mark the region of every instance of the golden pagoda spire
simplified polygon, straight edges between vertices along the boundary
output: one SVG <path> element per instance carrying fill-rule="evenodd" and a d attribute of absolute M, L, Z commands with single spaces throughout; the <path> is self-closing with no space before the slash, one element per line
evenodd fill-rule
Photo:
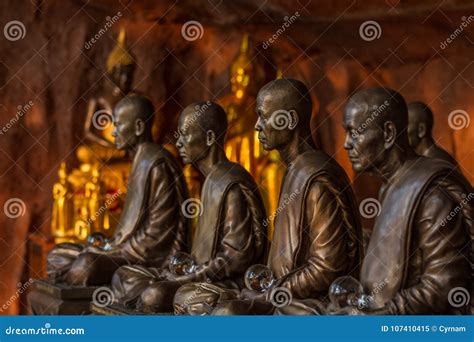
<path fill-rule="evenodd" d="M 282 66 L 278 66 L 276 72 L 276 77 L 274 78 L 278 79 L 282 79 L 283 77 L 283 71 L 281 67 Z"/>
<path fill-rule="evenodd" d="M 239 53 L 232 63 L 230 73 L 231 71 L 231 79 L 232 91 L 239 100 L 244 97 L 245 90 L 249 83 L 251 77 L 253 73 L 253 66 L 251 62 L 249 47 L 249 40 L 248 33 L 244 33 L 240 46 Z"/>
<path fill-rule="evenodd" d="M 248 33 L 244 33 L 243 37 L 242 38 L 240 49 L 240 54 L 247 54 L 248 50 Z"/>
<path fill-rule="evenodd" d="M 109 55 L 107 59 L 107 72 L 111 73 L 115 65 L 129 65 L 134 64 L 133 58 L 126 43 L 126 36 L 125 29 L 122 27 L 119 34 L 116 45 Z"/>

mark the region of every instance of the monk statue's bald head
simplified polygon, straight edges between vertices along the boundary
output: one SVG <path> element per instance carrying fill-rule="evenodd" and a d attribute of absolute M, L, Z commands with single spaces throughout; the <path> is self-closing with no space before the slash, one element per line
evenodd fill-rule
<path fill-rule="evenodd" d="M 154 106 L 148 98 L 141 95 L 133 94 L 125 97 L 120 101 L 116 105 L 113 112 L 113 116 L 114 130 L 112 134 L 115 139 L 115 144 L 118 149 L 134 149 L 136 145 L 142 142 L 152 140 L 152 135 L 151 133 L 154 120 Z"/>
<path fill-rule="evenodd" d="M 406 102 L 398 92 L 387 88 L 371 88 L 357 92 L 349 99 L 344 112 L 343 124 L 346 131 L 346 137 L 344 147 L 348 150 L 349 158 L 355 171 L 379 171 L 389 159 L 393 151 L 404 153 L 410 150 L 407 133 L 408 117 Z"/>
<path fill-rule="evenodd" d="M 282 78 L 270 82 L 260 89 L 257 98 L 256 111 L 258 116 L 258 120 L 255 127 L 258 132 L 259 139 L 263 146 L 266 150 L 279 149 L 288 144 L 297 136 L 302 140 L 308 140 L 309 144 L 313 144 L 311 136 L 310 123 L 312 111 L 312 101 L 308 89 L 305 84 L 300 81 L 294 79 Z"/>
<path fill-rule="evenodd" d="M 207 156 L 211 149 L 223 151 L 225 138 L 227 131 L 227 117 L 225 112 L 222 107 L 215 103 L 209 101 L 205 102 L 198 102 L 188 105 L 182 112 L 179 119 L 178 129 L 179 135 L 176 145 L 182 158 L 184 163 L 195 163 Z"/>
<path fill-rule="evenodd" d="M 457 162 L 453 156 L 436 144 L 432 134 L 434 123 L 434 118 L 433 113 L 429 107 L 423 102 L 417 101 L 418 102 L 413 102 L 408 105 L 408 116 L 409 120 L 407 132 L 410 146 L 414 149 L 417 154 L 428 157 L 442 159 L 456 166 L 457 166 Z"/>
<path fill-rule="evenodd" d="M 432 111 L 425 103 L 418 101 L 417 102 L 413 102 L 408 105 L 408 115 L 409 119 L 408 128 L 408 134 L 410 145 L 416 150 L 418 145 L 424 140 L 432 141 L 433 115 Z"/>

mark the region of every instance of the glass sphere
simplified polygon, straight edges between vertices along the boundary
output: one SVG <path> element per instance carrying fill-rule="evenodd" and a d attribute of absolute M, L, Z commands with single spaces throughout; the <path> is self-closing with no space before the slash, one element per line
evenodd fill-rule
<path fill-rule="evenodd" d="M 248 289 L 260 292 L 264 292 L 268 290 L 275 284 L 276 280 L 273 273 L 271 269 L 264 265 L 257 264 L 252 266 L 246 271 L 245 276 L 245 284 Z"/>
<path fill-rule="evenodd" d="M 90 246 L 98 248 L 102 248 L 106 244 L 107 240 L 105 235 L 104 234 L 99 232 L 94 232 L 96 233 L 93 233 L 87 237 L 87 244 Z"/>
<path fill-rule="evenodd" d="M 359 281 L 354 278 L 350 276 L 344 276 L 338 278 L 334 280 L 329 289 L 329 296 L 331 304 L 334 309 L 339 309 L 343 308 L 347 306 L 354 306 L 358 305 L 358 301 L 363 293 L 363 288 Z"/>
<path fill-rule="evenodd" d="M 193 258 L 189 254 L 182 252 L 177 252 L 171 259 L 169 265 L 169 269 L 172 274 L 177 276 L 188 275 L 193 273 L 197 270 L 197 265 Z"/>

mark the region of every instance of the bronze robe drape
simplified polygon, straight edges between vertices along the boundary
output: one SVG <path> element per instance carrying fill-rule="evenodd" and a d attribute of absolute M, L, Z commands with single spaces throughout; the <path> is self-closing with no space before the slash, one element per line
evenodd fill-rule
<path fill-rule="evenodd" d="M 121 265 L 126 264 L 161 265 L 167 260 L 169 255 L 186 248 L 188 229 L 188 220 L 183 215 L 180 209 L 181 204 L 187 197 L 187 191 L 181 169 L 174 157 L 160 145 L 149 143 L 144 143 L 139 146 L 133 161 L 127 187 L 127 194 L 123 212 L 116 233 L 110 241 L 112 249 L 108 251 L 103 251 L 95 249 L 86 249 L 80 245 L 60 244 L 51 251 L 48 257 L 48 272 L 50 276 L 58 280 L 77 285 L 100 285 L 110 283 L 113 272 Z"/>
<path fill-rule="evenodd" d="M 357 275 L 363 251 L 362 244 L 362 236 L 357 207 L 349 181 L 343 169 L 331 158 L 320 151 L 310 151 L 300 155 L 289 165 L 283 181 L 275 222 L 275 229 L 267 263 L 279 280 L 279 286 L 289 289 L 293 299 L 313 297 L 324 299 L 333 280 L 342 275 L 349 274 Z M 248 300 L 233 300 L 219 304 L 213 314 L 269 314 L 273 312 L 273 307 L 270 303 L 266 305 L 259 301 L 255 302 Z"/>
<path fill-rule="evenodd" d="M 172 311 L 173 299 L 176 290 L 183 284 L 202 281 L 217 282 L 223 286 L 237 289 L 241 287 L 242 276 L 248 267 L 262 259 L 266 240 L 263 222 L 266 217 L 262 199 L 255 183 L 248 172 L 238 164 L 226 162 L 216 165 L 206 178 L 203 186 L 201 200 L 202 208 L 192 245 L 191 255 L 200 267 L 194 274 L 179 277 L 174 281 L 168 281 L 160 280 L 161 268 L 150 269 L 133 267 L 121 267 L 113 277 L 112 286 L 118 303 L 134 303 L 137 297 L 141 296 L 139 303 L 156 311 Z M 187 289 L 191 296 L 198 284 L 190 284 Z"/>
<path fill-rule="evenodd" d="M 468 313 L 468 306 L 457 308 L 452 306 L 449 292 L 455 288 L 463 288 L 472 293 L 472 268 L 473 204 L 469 201 L 473 195 L 471 186 L 463 176 L 453 169 L 451 164 L 439 159 L 420 157 L 406 162 L 398 173 L 398 177 L 381 190 L 382 210 L 376 221 L 366 257 L 361 270 L 361 280 L 366 292 L 373 295 L 374 300 L 371 306 L 382 314 L 435 314 Z"/>
<path fill-rule="evenodd" d="M 473 262 L 473 206 L 471 201 L 474 197 L 470 184 L 450 164 L 442 160 L 422 157 L 418 157 L 408 161 L 397 173 L 397 178 L 380 189 L 380 199 L 383 207 L 377 218 L 364 261 L 361 270 L 360 280 L 364 287 L 365 293 L 373 297 L 369 304 L 368 314 L 456 314 L 469 312 L 469 303 L 461 308 L 454 307 L 449 303 L 457 300 L 450 297 L 450 291 L 457 288 L 465 289 L 472 296 Z M 325 312 L 318 301 L 307 300 L 294 303 L 293 310 L 283 313 L 290 314 L 320 314 Z"/>

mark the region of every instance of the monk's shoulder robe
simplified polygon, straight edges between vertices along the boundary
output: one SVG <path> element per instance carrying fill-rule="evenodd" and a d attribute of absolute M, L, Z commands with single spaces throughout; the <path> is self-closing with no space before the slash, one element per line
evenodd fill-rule
<path fill-rule="evenodd" d="M 428 148 L 423 154 L 423 156 L 431 158 L 434 158 L 444 160 L 450 163 L 454 166 L 458 168 L 459 167 L 457 162 L 453 156 L 443 149 L 435 144 L 434 144 Z"/>
<path fill-rule="evenodd" d="M 462 313 L 466 307 L 455 311 L 449 304 L 449 291 L 456 287 L 460 287 L 472 292 L 472 278 L 473 242 L 473 224 L 472 187 L 449 163 L 436 159 L 420 157 L 409 161 L 398 172 L 398 178 L 381 189 L 381 210 L 376 220 L 368 248 L 367 255 L 364 259 L 360 277 L 365 293 L 374 297 L 370 304 L 372 314 L 409 314 Z M 324 314 L 325 308 L 319 301 L 303 300 L 293 304 L 291 308 L 278 312 L 285 314 Z"/>
<path fill-rule="evenodd" d="M 265 240 L 265 233 L 263 223 L 266 216 L 262 200 L 256 184 L 248 172 L 238 164 L 227 162 L 216 165 L 206 178 L 203 186 L 201 198 L 201 211 L 192 244 L 191 255 L 199 266 L 197 272 L 188 276 L 181 276 L 176 282 L 164 281 L 159 280 L 161 270 L 157 268 L 148 268 L 129 266 L 125 266 L 119 269 L 113 277 L 112 286 L 116 298 L 120 302 L 134 302 L 137 296 L 141 296 L 141 301 L 144 305 L 156 311 L 162 311 L 172 307 L 172 300 L 177 288 L 182 284 L 201 281 L 218 282 L 227 288 L 240 288 L 243 274 L 250 265 L 257 262 L 261 262 L 264 252 Z"/>
<path fill-rule="evenodd" d="M 143 191 L 141 196 L 145 199 L 138 203 L 131 203 L 130 208 L 132 218 L 128 220 L 120 220 L 117 237 L 117 249 L 130 263 L 151 266 L 163 266 L 168 260 L 170 255 L 174 255 L 178 251 L 186 251 L 188 243 L 188 229 L 189 223 L 181 209 L 181 205 L 187 198 L 187 189 L 181 167 L 171 153 L 161 146 L 149 144 L 155 147 L 148 151 L 149 156 L 154 156 L 155 160 L 151 166 L 147 180 L 139 182 L 146 185 L 134 191 Z M 136 212 L 142 213 L 135 220 Z M 139 207 L 137 211 L 132 209 Z"/>
<path fill-rule="evenodd" d="M 289 289 L 294 300 L 305 298 L 318 298 L 325 297 L 330 284 L 337 277 L 348 274 L 357 275 L 363 251 L 362 244 L 362 234 L 354 195 L 348 179 L 343 169 L 331 158 L 320 151 L 311 151 L 298 156 L 288 168 L 283 181 L 275 222 L 275 229 L 267 262 L 282 286 Z M 214 314 L 267 314 L 272 312 L 263 306 L 243 300 L 237 300 L 219 303 Z"/>
<path fill-rule="evenodd" d="M 336 277 L 347 274 L 357 275 L 363 251 L 362 244 L 362 233 L 355 198 L 347 176 L 338 163 L 321 151 L 310 151 L 299 156 L 288 168 L 282 187 L 278 210 L 275 221 L 275 230 L 268 259 L 268 264 L 278 279 L 282 281 L 280 285 L 289 288 L 294 298 L 318 298 L 326 295 L 329 286 Z"/>
<path fill-rule="evenodd" d="M 251 264 L 262 261 L 266 238 L 264 223 L 266 216 L 264 205 L 258 188 L 250 174 L 241 165 L 231 162 L 217 164 L 204 181 L 202 192 L 202 210 L 192 244 L 192 250 L 191 255 L 200 266 L 198 271 L 194 274 L 189 276 L 189 280 L 197 281 L 211 279 L 212 281 L 231 280 L 240 283 L 242 275 Z"/>
<path fill-rule="evenodd" d="M 218 164 L 207 177 L 203 185 L 202 196 L 202 211 L 192 244 L 192 256 L 200 266 L 195 274 L 181 278 L 180 282 L 196 282 L 205 281 L 214 283 L 224 288 L 239 289 L 243 286 L 243 276 L 248 267 L 256 263 L 262 263 L 266 243 L 264 223 L 266 216 L 262 198 L 254 181 L 248 172 L 238 164 L 228 162 Z M 175 299 L 175 307 L 182 307 L 188 298 L 192 297 L 197 301 L 196 290 L 202 287 L 200 283 L 192 283 L 183 286 L 179 291 L 179 295 Z M 205 286 L 207 290 L 213 286 Z"/>
<path fill-rule="evenodd" d="M 48 258 L 48 267 L 51 274 L 63 274 L 66 281 L 75 284 L 86 285 L 110 282 L 113 273 L 119 265 L 128 263 L 152 265 L 162 265 L 169 255 L 186 248 L 188 225 L 188 221 L 181 213 L 180 206 L 187 197 L 187 191 L 180 167 L 172 155 L 160 145 L 145 143 L 140 145 L 132 163 L 131 173 L 128 180 L 126 202 L 116 232 L 110 242 L 112 249 L 107 251 L 81 253 L 79 248 L 75 248 L 76 256 L 71 258 L 72 253 L 68 253 L 69 245 L 60 245 L 51 252 Z M 68 263 L 64 262 L 63 254 L 68 257 Z M 56 265 L 60 265 L 62 271 L 58 272 Z"/>
<path fill-rule="evenodd" d="M 387 314 L 434 314 L 467 313 L 468 307 L 455 308 L 450 303 L 457 303 L 450 291 L 456 288 L 462 288 L 472 294 L 472 244 L 473 220 L 472 187 L 463 176 L 453 169 L 451 164 L 438 159 L 420 157 L 409 161 L 399 171 L 399 177 L 389 184 L 381 191 L 382 209 L 376 221 L 366 257 L 361 270 L 361 280 L 366 292 L 374 297 L 371 307 L 377 309 L 374 313 Z"/>

